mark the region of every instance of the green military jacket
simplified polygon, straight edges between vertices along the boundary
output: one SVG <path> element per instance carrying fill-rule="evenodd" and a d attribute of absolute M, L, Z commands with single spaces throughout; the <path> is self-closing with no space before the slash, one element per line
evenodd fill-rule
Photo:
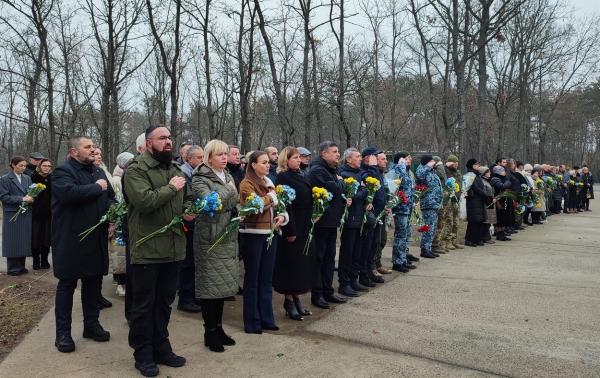
<path fill-rule="evenodd" d="M 453 177 L 458 184 L 460 188 L 459 193 L 458 192 L 455 197 L 460 198 L 461 193 L 462 189 L 462 174 L 459 169 L 455 169 L 451 168 L 446 165 L 444 165 L 445 172 L 448 179 Z M 458 200 L 456 199 L 452 199 L 452 202 L 458 202 Z"/>
<path fill-rule="evenodd" d="M 178 191 L 169 182 L 173 177 L 178 176 L 184 178 L 184 174 L 177 163 L 172 163 L 168 166 L 160 163 L 147 151 L 136 157 L 128 166 L 123 176 L 123 188 L 128 205 L 128 218 L 131 264 L 161 263 L 179 261 L 185 259 L 186 239 L 182 229 L 180 235 L 172 230 L 156 235 L 139 246 L 135 246 L 137 241 L 168 224 L 177 216 L 181 215 L 186 208 L 191 204 L 193 197 L 187 185 Z"/>

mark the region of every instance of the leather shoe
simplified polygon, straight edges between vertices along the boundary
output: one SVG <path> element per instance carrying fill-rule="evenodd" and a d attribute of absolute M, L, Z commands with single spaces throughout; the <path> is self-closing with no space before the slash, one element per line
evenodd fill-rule
<path fill-rule="evenodd" d="M 436 256 L 435 257 L 432 253 L 431 255 L 428 251 L 422 251 L 420 255 L 421 257 L 430 259 L 434 259 Z"/>
<path fill-rule="evenodd" d="M 393 264 L 393 268 L 392 269 L 399 272 L 404 273 L 410 272 L 409 271 L 409 269 L 404 266 L 405 265 L 397 264 Z"/>
<path fill-rule="evenodd" d="M 22 273 L 20 271 L 18 272 L 7 271 L 7 275 L 14 276 L 20 276 Z"/>
<path fill-rule="evenodd" d="M 409 261 L 416 262 L 421 260 L 419 258 L 414 256 L 411 254 L 407 254 L 407 260 Z"/>
<path fill-rule="evenodd" d="M 56 339 L 55 341 L 55 345 L 57 348 L 59 352 L 67 353 L 69 352 L 73 352 L 75 349 L 75 344 L 71 336 L 72 335 L 59 335 Z"/>
<path fill-rule="evenodd" d="M 381 284 L 385 282 L 385 280 L 381 277 L 376 275 L 372 272 L 370 272 L 369 275 L 369 277 L 372 282 L 377 284 L 377 283 Z"/>
<path fill-rule="evenodd" d="M 465 246 L 473 247 L 477 247 L 477 244 L 473 243 L 469 241 L 465 241 L 465 245 L 464 243 Z"/>
<path fill-rule="evenodd" d="M 367 276 L 361 276 L 359 279 L 359 284 L 364 286 L 367 287 L 376 287 L 375 283 Z"/>
<path fill-rule="evenodd" d="M 165 365 L 171 367 L 179 367 L 183 366 L 186 362 L 186 360 L 184 357 L 178 356 L 172 352 L 158 357 L 153 358 L 155 364 L 160 364 Z"/>
<path fill-rule="evenodd" d="M 479 246 L 485 246 L 485 243 L 480 241 L 480 242 L 475 243 Z"/>
<path fill-rule="evenodd" d="M 384 267 L 381 267 L 377 269 L 377 273 L 378 272 L 381 274 L 391 274 L 392 272 L 391 270 Z"/>
<path fill-rule="evenodd" d="M 100 324 L 98 324 L 89 329 L 84 329 L 83 334 L 83 338 L 91 338 L 95 341 L 100 342 L 104 342 L 109 340 L 110 338 L 110 334 L 109 332 L 104 330 Z"/>
<path fill-rule="evenodd" d="M 408 269 L 411 270 L 416 269 L 416 266 L 408 263 L 407 262 L 404 266 Z"/>
<path fill-rule="evenodd" d="M 358 292 L 367 292 L 369 291 L 368 287 L 356 281 L 352 282 L 351 281 L 350 287 L 354 290 Z"/>
<path fill-rule="evenodd" d="M 319 296 L 320 297 L 315 297 L 311 298 L 311 303 L 315 306 L 324 309 L 330 309 L 330 304 L 321 297 Z"/>
<path fill-rule="evenodd" d="M 436 253 L 431 251 L 427 251 L 427 252 L 435 257 L 439 257 L 439 254 Z"/>
<path fill-rule="evenodd" d="M 274 331 L 278 331 L 281 329 L 278 326 L 274 325 L 272 326 L 261 326 L 262 330 Z"/>
<path fill-rule="evenodd" d="M 176 306 L 178 310 L 190 313 L 197 313 L 201 312 L 201 306 L 196 304 L 192 301 L 193 302 L 184 303 L 180 303 Z"/>
<path fill-rule="evenodd" d="M 20 271 L 21 274 L 25 274 L 29 273 L 28 269 L 24 268 L 23 267 Z"/>
<path fill-rule="evenodd" d="M 100 294 L 99 299 L 99 303 L 101 307 L 101 309 L 103 308 L 107 308 L 112 307 L 113 304 L 104 297 L 102 296 L 104 295 Z"/>
<path fill-rule="evenodd" d="M 357 292 L 351 287 L 349 285 L 347 286 L 340 286 L 338 289 L 338 293 L 339 293 L 348 297 L 357 297 L 359 296 Z"/>
<path fill-rule="evenodd" d="M 347 303 L 347 298 L 341 298 L 335 294 L 331 294 L 330 296 L 324 296 L 324 300 L 330 303 Z"/>
<path fill-rule="evenodd" d="M 139 370 L 142 375 L 146 377 L 150 377 L 157 376 L 159 373 L 159 369 L 155 363 L 151 360 L 146 360 L 148 361 L 136 361 L 134 367 Z"/>

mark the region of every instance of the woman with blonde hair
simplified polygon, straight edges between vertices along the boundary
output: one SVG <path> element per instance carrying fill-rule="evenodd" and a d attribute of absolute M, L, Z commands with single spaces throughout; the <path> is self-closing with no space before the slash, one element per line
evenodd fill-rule
<path fill-rule="evenodd" d="M 289 219 L 288 224 L 281 227 L 282 234 L 278 241 L 273 278 L 273 286 L 275 291 L 286 296 L 283 306 L 286 313 L 292 320 L 303 320 L 303 316 L 313 314 L 303 308 L 299 296 L 309 293 L 314 285 L 316 278 L 316 250 L 314 242 L 310 243 L 308 253 L 304 254 L 304 248 L 307 242 L 312 220 L 312 185 L 300 170 L 300 151 L 293 147 L 286 147 L 280 152 L 275 185 L 287 185 L 296 191 L 296 198 L 287 208 Z"/>
<path fill-rule="evenodd" d="M 219 140 L 212 140 L 204 147 L 205 161 L 195 168 L 192 175 L 192 186 L 194 195 L 198 198 L 203 198 L 213 191 L 218 194 L 222 204 L 222 209 L 214 212 L 212 216 L 205 214 L 201 214 L 196 217 L 196 225 L 194 231 L 195 295 L 200 301 L 205 330 L 204 337 L 204 345 L 214 352 L 224 352 L 224 346 L 235 345 L 235 341 L 226 335 L 222 327 L 222 317 L 225 298 L 235 295 L 238 290 L 239 267 L 238 263 L 239 257 L 237 232 L 230 234 L 227 242 L 220 243 L 212 250 L 208 252 L 212 245 L 226 232 L 226 228 L 232 218 L 237 216 L 241 207 L 238 203 L 238 194 L 233 178 L 226 168 L 228 144 Z"/>
<path fill-rule="evenodd" d="M 244 300 L 243 311 L 245 333 L 261 334 L 263 329 L 275 331 L 279 329 L 275 324 L 272 303 L 272 286 L 273 272 L 278 239 L 274 238 L 270 247 L 267 240 L 273 227 L 285 226 L 288 222 L 287 211 L 279 215 L 275 214 L 275 208 L 278 203 L 273 183 L 268 177 L 270 166 L 268 155 L 263 151 L 255 151 L 250 155 L 246 171 L 245 179 L 240 183 L 240 191 L 239 200 L 240 204 L 244 204 L 247 197 L 254 193 L 264 201 L 264 208 L 262 213 L 255 215 L 247 216 L 242 223 L 240 241 L 244 258 L 245 271 L 243 293 Z"/>

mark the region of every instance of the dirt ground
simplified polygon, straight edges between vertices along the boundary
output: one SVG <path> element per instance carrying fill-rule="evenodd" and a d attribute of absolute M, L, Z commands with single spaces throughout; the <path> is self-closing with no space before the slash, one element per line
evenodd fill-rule
<path fill-rule="evenodd" d="M 10 276 L 4 274 L 0 275 L 0 363 L 21 341 L 31 330 L 36 328 L 38 322 L 52 306 L 54 302 L 55 286 L 40 279 L 42 275 L 34 275 L 30 273 L 18 277 Z"/>

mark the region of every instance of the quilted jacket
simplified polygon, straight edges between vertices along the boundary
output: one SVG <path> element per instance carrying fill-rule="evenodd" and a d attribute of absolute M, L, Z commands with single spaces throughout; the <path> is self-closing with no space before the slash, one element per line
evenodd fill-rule
<path fill-rule="evenodd" d="M 213 191 L 217 192 L 222 202 L 223 208 L 212 216 L 206 215 L 200 215 L 196 217 L 196 225 L 194 233 L 195 289 L 197 298 L 208 299 L 217 299 L 235 295 L 238 290 L 239 269 L 238 260 L 238 232 L 232 233 L 209 253 L 206 252 L 223 234 L 232 217 L 232 208 L 241 209 L 238 200 L 238 194 L 235 188 L 222 182 L 209 166 L 201 164 L 194 170 L 192 178 L 193 193 L 201 199 Z M 234 181 L 229 172 L 225 169 L 227 182 Z"/>
<path fill-rule="evenodd" d="M 429 190 L 423 194 L 420 200 L 420 208 L 423 210 L 439 209 L 443 198 L 443 194 L 442 185 L 438 176 L 431 166 L 423 165 L 419 165 L 416 172 L 416 185 L 425 185 Z"/>

